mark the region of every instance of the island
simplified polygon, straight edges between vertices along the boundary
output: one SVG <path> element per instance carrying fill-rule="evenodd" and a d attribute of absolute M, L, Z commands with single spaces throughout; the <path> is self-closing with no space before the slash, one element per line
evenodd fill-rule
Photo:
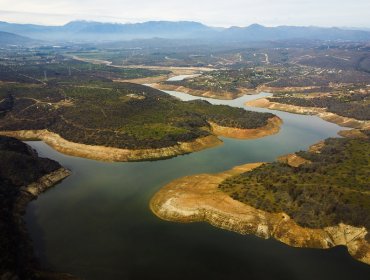
<path fill-rule="evenodd" d="M 279 158 L 276 162 L 246 164 L 218 174 L 201 174 L 177 179 L 164 187 L 150 200 L 150 207 L 153 213 L 163 220 L 179 222 L 207 222 L 217 227 L 243 234 L 252 234 L 266 239 L 272 238 L 294 247 L 327 248 L 342 245 L 347 247 L 350 254 L 357 260 L 370 264 L 370 220 L 368 214 L 370 210 L 370 187 L 368 179 L 370 145 L 369 131 L 358 131 L 347 138 L 331 138 L 315 145 L 307 152 L 302 151 L 295 154 Z"/>
<path fill-rule="evenodd" d="M 28 145 L 16 139 L 4 136 L 0 136 L 0 204 L 0 246 L 1 250 L 0 259 L 0 274 L 3 279 L 77 279 L 70 275 L 50 272 L 41 270 L 37 260 L 33 253 L 33 248 L 32 243 L 28 235 L 25 223 L 23 219 L 23 215 L 29 202 L 37 198 L 38 195 L 56 184 L 71 174 L 71 172 L 63 167 L 58 163 L 52 160 L 45 158 L 40 158 L 35 150 Z"/>

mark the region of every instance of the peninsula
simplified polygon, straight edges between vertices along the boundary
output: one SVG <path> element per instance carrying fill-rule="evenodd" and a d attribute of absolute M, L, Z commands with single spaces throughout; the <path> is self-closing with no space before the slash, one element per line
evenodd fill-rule
<path fill-rule="evenodd" d="M 307 114 L 316 115 L 321 118 L 339 125 L 352 128 L 370 130 L 370 88 L 367 86 L 355 86 L 351 87 L 343 86 L 333 92 L 327 93 L 304 95 L 302 94 L 292 93 L 254 100 L 246 103 L 247 106 L 258 107 L 289 112 L 299 114 Z"/>
<path fill-rule="evenodd" d="M 329 248 L 340 245 L 347 246 L 349 253 L 358 260 L 370 264 L 369 221 L 370 192 L 367 175 L 369 163 L 370 144 L 367 131 L 361 133 L 362 138 L 333 138 L 312 147 L 309 152 L 302 152 L 282 158 L 277 162 L 247 164 L 219 174 L 201 174 L 177 179 L 160 190 L 151 200 L 150 207 L 154 214 L 163 219 L 178 222 L 208 222 L 214 226 L 244 234 L 253 234 L 263 238 L 273 238 L 294 247 Z"/>
<path fill-rule="evenodd" d="M 184 102 L 161 91 L 144 86 L 131 83 L 116 83 L 105 79 L 73 81 L 67 82 L 57 79 L 44 84 L 14 83 L 5 83 L 0 85 L 0 134 L 14 137 L 24 140 L 40 139 L 59 151 L 66 154 L 106 161 L 136 161 L 168 158 L 220 145 L 222 141 L 216 136 L 222 136 L 246 139 L 262 137 L 277 133 L 282 121 L 273 114 L 253 112 L 222 105 L 214 105 L 200 100 Z"/>

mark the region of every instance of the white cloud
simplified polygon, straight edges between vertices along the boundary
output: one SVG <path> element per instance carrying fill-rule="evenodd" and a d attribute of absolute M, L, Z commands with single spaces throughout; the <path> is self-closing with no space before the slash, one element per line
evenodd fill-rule
<path fill-rule="evenodd" d="M 342 0 L 250 0 L 180 0 L 77 0 L 0 0 L 0 20 L 14 22 L 52 24 L 62 24 L 72 20 L 80 19 L 115 22 L 134 22 L 152 20 L 191 20 L 200 21 L 210 25 L 223 26 L 237 25 L 242 26 L 257 23 L 268 25 L 309 25 L 332 26 L 365 26 L 370 27 L 370 0 L 358 0 L 354 1 Z"/>

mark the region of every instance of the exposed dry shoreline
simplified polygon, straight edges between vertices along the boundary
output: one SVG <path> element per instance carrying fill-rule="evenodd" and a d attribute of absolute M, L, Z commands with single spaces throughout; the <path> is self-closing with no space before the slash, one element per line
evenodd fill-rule
<path fill-rule="evenodd" d="M 193 152 L 217 146 L 222 144 L 222 141 L 213 135 L 199 138 L 192 142 L 181 142 L 175 146 L 156 149 L 142 149 L 135 150 L 115 148 L 113 147 L 97 146 L 75 143 L 67 140 L 55 133 L 50 132 L 47 130 L 23 130 L 19 131 L 0 131 L 0 135 L 11 136 L 23 140 L 41 140 L 56 150 L 64 154 L 102 161 L 115 162 L 151 160 L 168 158 Z"/>
<path fill-rule="evenodd" d="M 279 117 L 275 116 L 268 120 L 268 124 L 263 127 L 254 129 L 245 129 L 225 127 L 218 125 L 215 123 L 210 122 L 212 128 L 212 132 L 217 135 L 230 138 L 241 139 L 255 139 L 276 134 L 280 131 L 280 127 L 283 122 Z"/>
<path fill-rule="evenodd" d="M 101 146 L 97 146 L 71 142 L 54 133 L 47 130 L 31 130 L 9 131 L 0 131 L 0 135 L 14 137 L 24 141 L 29 140 L 41 140 L 56 150 L 64 154 L 102 161 L 115 162 L 152 160 L 163 159 L 178 156 L 218 146 L 224 143 L 216 136 L 222 136 L 241 139 L 252 139 L 262 137 L 269 135 L 276 134 L 279 130 L 282 122 L 278 117 L 274 117 L 269 120 L 267 125 L 263 127 L 255 129 L 240 129 L 230 128 L 212 125 L 214 135 L 199 138 L 191 142 L 179 142 L 174 146 L 155 149 L 139 149 L 135 150 Z"/>
<path fill-rule="evenodd" d="M 358 228 L 345 224 L 317 229 L 305 228 L 300 226 L 285 213 L 270 213 L 257 209 L 233 199 L 225 193 L 218 189 L 218 185 L 228 177 L 246 172 L 258 167 L 263 163 L 255 163 L 240 166 L 228 171 L 217 174 L 203 174 L 185 177 L 171 182 L 154 195 L 150 202 L 150 207 L 153 213 L 162 219 L 170 221 L 187 223 L 192 222 L 207 222 L 214 226 L 242 234 L 253 234 L 265 239 L 272 238 L 294 247 L 311 248 L 320 248 L 324 249 L 342 245 L 346 246 L 350 254 L 356 259 L 370 265 L 370 245 L 365 238 L 367 232 L 365 228 Z"/>
<path fill-rule="evenodd" d="M 187 87 L 168 84 L 158 83 L 159 82 L 155 82 L 149 86 L 153 87 L 153 88 L 161 90 L 176 91 L 189 94 L 195 96 L 217 99 L 222 100 L 232 100 L 244 96 L 242 95 L 251 94 L 255 94 L 258 92 L 257 91 L 250 89 L 244 89 L 242 88 L 237 91 L 239 92 L 223 92 L 217 93 L 213 91 L 199 90 L 192 89 Z"/>
<path fill-rule="evenodd" d="M 284 104 L 275 102 L 272 102 L 265 98 L 260 98 L 262 99 L 253 100 L 245 103 L 245 105 L 255 107 L 266 108 L 274 110 L 282 111 L 299 114 L 303 114 L 316 115 L 321 118 L 327 121 L 337 124 L 341 126 L 359 129 L 370 129 L 370 121 L 363 121 L 352 118 L 344 117 L 327 111 L 323 108 L 309 107 L 302 107 L 288 104 Z"/>
<path fill-rule="evenodd" d="M 270 87 L 265 85 L 261 85 L 254 89 L 248 88 L 239 88 L 237 92 L 226 92 L 228 91 L 220 92 L 216 92 L 209 90 L 197 90 L 186 87 L 169 84 L 160 83 L 166 80 L 158 79 L 160 80 L 153 80 L 152 84 L 150 86 L 157 89 L 162 90 L 177 91 L 189 94 L 195 96 L 217 99 L 222 100 L 231 100 L 244 96 L 242 95 L 247 95 L 258 94 L 262 92 L 276 93 L 289 92 L 295 92 L 305 90 L 311 90 L 315 88 L 315 86 L 307 87 L 284 87 L 280 88 L 276 87 Z M 320 93 L 319 88 L 317 93 Z"/>

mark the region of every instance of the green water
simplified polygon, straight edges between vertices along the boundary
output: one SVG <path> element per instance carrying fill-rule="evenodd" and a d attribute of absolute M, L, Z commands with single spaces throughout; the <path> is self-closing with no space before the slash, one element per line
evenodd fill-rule
<path fill-rule="evenodd" d="M 57 152 L 41 142 L 28 142 L 43 156 L 57 160 L 64 166 L 72 170 L 73 174 L 56 187 L 43 194 L 29 205 L 26 216 L 28 227 L 34 243 L 36 252 L 45 267 L 72 274 L 88 279 L 269 279 L 369 279 L 370 267 L 352 259 L 343 246 L 329 250 L 300 249 L 289 247 L 273 240 L 263 240 L 253 236 L 244 236 L 218 229 L 204 223 L 180 224 L 162 221 L 153 215 L 148 208 L 149 201 L 153 194 L 171 180 L 184 176 L 199 173 L 213 173 L 223 171 L 244 163 L 260 161 L 272 161 L 278 156 L 307 148 L 319 140 L 334 136 L 342 128 L 313 116 L 305 116 L 279 112 L 273 112 L 282 118 L 284 123 L 279 134 L 255 140 L 241 140 L 223 139 L 224 145 L 219 147 L 163 161 L 132 163 L 106 163 L 67 156 Z M 242 107 L 244 102 L 267 94 L 261 94 L 256 96 L 245 96 L 233 101 L 223 101 L 209 100 L 213 103 Z M 185 100 L 193 99 L 194 97 L 184 94 L 169 92 Z M 270 111 L 262 109 L 252 109 L 259 111 Z"/>

